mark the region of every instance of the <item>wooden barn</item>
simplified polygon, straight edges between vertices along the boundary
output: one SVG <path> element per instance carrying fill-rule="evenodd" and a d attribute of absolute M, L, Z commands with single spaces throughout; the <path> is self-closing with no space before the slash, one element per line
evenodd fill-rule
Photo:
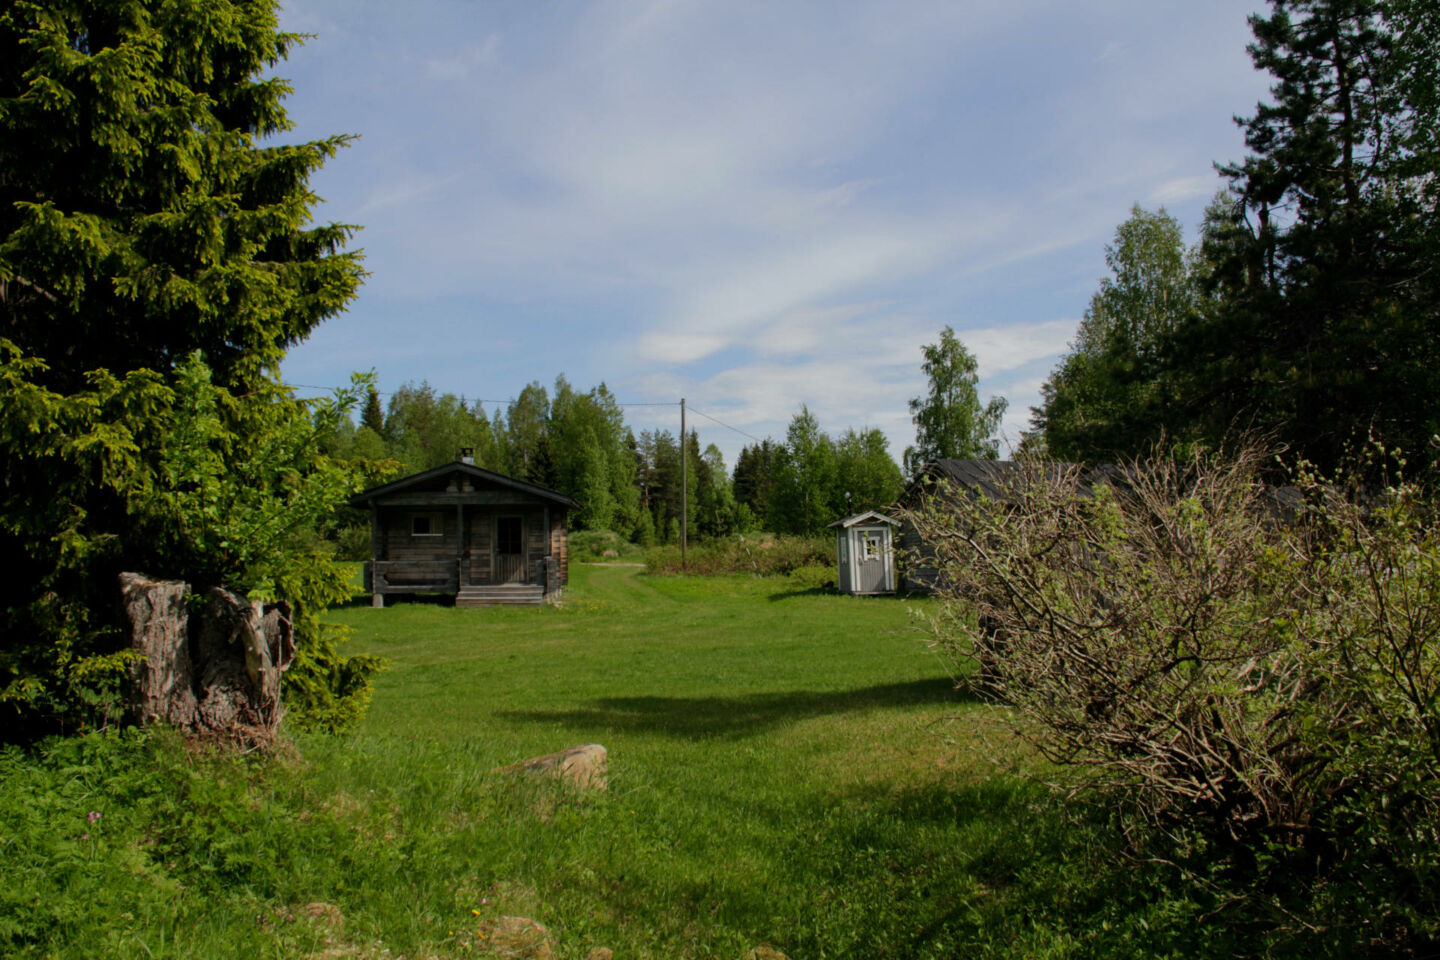
<path fill-rule="evenodd" d="M 927 464 L 910 483 L 895 506 L 895 511 L 901 516 L 898 551 L 901 559 L 901 586 L 904 591 L 914 593 L 932 593 L 938 580 L 934 549 L 923 541 L 907 513 L 921 508 L 930 497 L 981 496 L 1004 499 L 1004 488 L 1019 478 L 1025 467 L 1012 461 L 960 459 L 940 459 Z"/>
<path fill-rule="evenodd" d="M 352 498 L 350 505 L 369 510 L 371 521 L 371 558 L 365 569 L 365 583 L 375 607 L 383 606 L 385 595 L 435 593 L 452 595 L 457 605 L 534 604 L 557 600 L 568 581 L 568 515 L 579 503 L 561 493 L 475 466 L 467 455 L 462 459 L 370 489 Z"/>
<path fill-rule="evenodd" d="M 1080 491 L 1085 496 L 1095 483 L 1115 484 L 1122 475 L 1112 464 L 1086 467 L 1064 462 L 1024 463 L 1013 461 L 966 459 L 941 459 L 927 463 L 908 486 L 892 510 L 901 517 L 898 539 L 898 553 L 902 570 L 900 577 L 901 590 L 914 593 L 930 593 L 935 590 L 939 574 L 936 568 L 934 549 L 922 539 L 907 514 L 922 508 L 929 499 L 965 496 L 1005 501 L 1011 498 L 1011 491 L 1024 484 L 1028 478 L 1054 477 L 1075 469 L 1082 469 Z"/>
<path fill-rule="evenodd" d="M 893 530 L 900 522 L 875 511 L 869 511 L 844 518 L 829 525 L 836 533 L 838 588 L 841 593 L 856 595 L 890 594 L 895 592 L 896 584 L 893 539 Z"/>

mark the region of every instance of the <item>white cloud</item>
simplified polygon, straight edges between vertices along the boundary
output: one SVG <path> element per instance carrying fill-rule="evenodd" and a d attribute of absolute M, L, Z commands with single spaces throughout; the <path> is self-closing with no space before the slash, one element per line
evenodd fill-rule
<path fill-rule="evenodd" d="M 1077 326 L 1076 321 L 1063 319 L 1027 324 L 966 330 L 957 334 L 976 357 L 980 377 L 989 378 L 1013 370 L 1039 359 L 1053 356 L 1064 351 Z"/>
<path fill-rule="evenodd" d="M 1146 202 L 1152 205 L 1172 204 L 1197 197 L 1211 195 L 1222 185 L 1217 175 L 1212 173 L 1208 175 L 1184 177 L 1168 180 L 1155 187 L 1146 198 Z"/>
<path fill-rule="evenodd" d="M 752 435 L 782 438 L 790 418 L 805 404 L 830 434 L 838 434 L 847 428 L 876 427 L 885 432 L 897 459 L 914 437 L 907 402 L 925 391 L 920 346 L 937 341 L 938 331 L 924 318 L 894 313 L 892 304 L 870 303 L 788 315 L 773 329 L 774 336 L 794 349 L 776 349 L 706 375 L 686 376 L 672 371 L 646 375 L 631 386 L 646 396 L 686 396 L 692 406 Z M 1045 373 L 1074 331 L 1073 320 L 1056 320 L 1014 325 L 957 330 L 957 335 L 976 355 L 980 367 L 982 399 L 1003 394 L 1010 405 L 1001 431 L 1014 442 L 1028 424 L 1029 407 L 1037 403 Z M 730 461 L 747 438 L 695 420 L 706 432 L 707 442 L 717 442 Z M 675 430 L 669 411 L 636 411 L 656 417 L 650 425 Z"/>
<path fill-rule="evenodd" d="M 643 359 L 662 359 L 678 337 L 691 337 L 696 344 L 691 360 L 730 345 L 746 345 L 763 352 L 786 349 L 787 338 L 768 336 L 769 328 L 790 314 L 816 310 L 815 306 L 862 286 L 911 274 L 928 266 L 947 245 L 944 235 L 919 225 L 911 229 L 852 231 L 831 239 L 815 236 L 803 238 L 808 245 L 724 267 L 719 278 L 685 293 L 671 319 L 641 339 L 640 354 Z"/>

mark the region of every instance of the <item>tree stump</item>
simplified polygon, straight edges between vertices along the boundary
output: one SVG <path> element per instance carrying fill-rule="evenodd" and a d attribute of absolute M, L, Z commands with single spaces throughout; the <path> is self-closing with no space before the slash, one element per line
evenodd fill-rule
<path fill-rule="evenodd" d="M 272 743 L 283 717 L 279 678 L 292 662 L 295 650 L 288 603 L 256 603 L 224 588 L 210 588 L 200 609 L 192 609 L 190 589 L 184 582 L 154 580 L 135 573 L 121 574 L 122 602 L 131 627 L 131 646 L 142 658 L 132 664 L 128 708 L 131 721 L 141 724 L 164 722 L 192 735 L 222 736 L 251 747 Z"/>

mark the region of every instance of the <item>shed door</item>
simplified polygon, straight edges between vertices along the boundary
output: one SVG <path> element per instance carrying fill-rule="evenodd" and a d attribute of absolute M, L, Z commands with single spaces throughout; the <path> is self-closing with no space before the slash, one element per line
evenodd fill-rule
<path fill-rule="evenodd" d="M 494 583 L 525 583 L 527 563 L 525 550 L 524 521 L 522 516 L 501 516 L 496 518 L 495 560 Z"/>
<path fill-rule="evenodd" d="M 884 592 L 886 588 L 886 571 L 888 560 L 888 552 L 885 541 L 885 530 L 876 528 L 859 530 L 855 562 L 855 567 L 857 574 L 855 588 L 856 593 L 873 593 Z"/>

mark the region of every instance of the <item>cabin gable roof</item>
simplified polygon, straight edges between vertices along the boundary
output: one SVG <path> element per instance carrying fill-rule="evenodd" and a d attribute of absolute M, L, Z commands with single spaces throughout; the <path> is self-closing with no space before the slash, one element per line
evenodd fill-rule
<path fill-rule="evenodd" d="M 831 528 L 847 529 L 861 525 L 867 525 L 888 524 L 894 526 L 899 526 L 900 522 L 877 511 L 872 510 L 841 519 L 828 525 Z"/>
<path fill-rule="evenodd" d="M 374 507 L 378 502 L 401 497 L 407 502 L 430 495 L 439 501 L 466 496 L 449 491 L 450 480 L 460 477 L 468 479 L 474 487 L 483 486 L 492 490 L 496 488 L 521 497 L 570 509 L 579 508 L 580 504 L 574 499 L 556 491 L 463 462 L 455 461 L 392 481 L 357 494 L 349 500 L 350 505 L 361 508 Z"/>

